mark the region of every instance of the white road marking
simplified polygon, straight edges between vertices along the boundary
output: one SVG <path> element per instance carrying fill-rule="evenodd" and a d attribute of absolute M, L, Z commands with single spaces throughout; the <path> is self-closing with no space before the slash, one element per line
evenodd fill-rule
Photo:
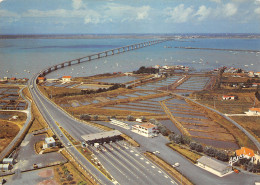
<path fill-rule="evenodd" d="M 152 168 L 155 168 L 155 166 L 152 166 Z"/>
<path fill-rule="evenodd" d="M 137 156 L 139 156 L 139 154 L 134 154 Z"/>
<path fill-rule="evenodd" d="M 142 160 L 144 160 L 144 158 L 139 158 Z"/>
<path fill-rule="evenodd" d="M 146 164 L 150 164 L 147 160 L 146 163 Z"/>
<path fill-rule="evenodd" d="M 169 177 L 165 175 L 164 177 L 167 178 Z"/>

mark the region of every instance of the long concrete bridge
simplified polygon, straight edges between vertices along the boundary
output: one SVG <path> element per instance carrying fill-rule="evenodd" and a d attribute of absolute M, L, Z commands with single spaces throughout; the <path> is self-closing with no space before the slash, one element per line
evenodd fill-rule
<path fill-rule="evenodd" d="M 139 43 L 125 46 L 97 53 L 83 57 L 68 61 L 55 65 L 52 66 L 45 69 L 40 72 L 39 76 L 44 76 L 56 70 L 66 67 L 76 64 L 81 64 L 79 63 L 87 62 L 98 59 L 126 52 L 142 48 L 165 42 L 173 39 L 164 39 L 162 40 L 156 40 Z"/>

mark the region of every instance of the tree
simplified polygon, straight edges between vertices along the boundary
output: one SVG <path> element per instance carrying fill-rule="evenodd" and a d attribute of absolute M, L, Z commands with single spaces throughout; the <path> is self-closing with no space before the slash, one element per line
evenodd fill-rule
<path fill-rule="evenodd" d="M 146 121 L 146 117 L 142 116 L 140 117 L 142 118 L 140 118 L 142 122 Z"/>
<path fill-rule="evenodd" d="M 163 125 L 159 125 L 161 126 L 158 126 L 158 129 L 160 133 L 164 136 L 167 136 L 168 135 L 167 130 Z"/>
<path fill-rule="evenodd" d="M 193 141 L 193 142 L 190 143 L 189 146 L 191 150 L 195 150 L 197 143 Z"/>
<path fill-rule="evenodd" d="M 174 141 L 174 133 L 170 133 L 172 134 L 168 134 L 170 135 L 168 136 L 170 141 Z"/>
<path fill-rule="evenodd" d="M 128 121 L 134 121 L 134 117 L 132 115 L 128 115 L 127 118 Z"/>
<path fill-rule="evenodd" d="M 91 119 L 91 116 L 87 114 L 82 114 L 81 116 L 80 114 L 80 119 L 88 121 Z"/>
<path fill-rule="evenodd" d="M 183 140 L 182 135 L 176 134 L 174 134 L 174 138 L 173 139 L 175 143 L 180 144 L 184 141 Z"/>
<path fill-rule="evenodd" d="M 199 143 L 198 142 L 195 148 L 196 151 L 198 152 L 202 152 L 203 150 L 203 146 Z"/>
<path fill-rule="evenodd" d="M 217 159 L 221 160 L 222 161 L 227 161 L 228 159 L 228 154 L 224 151 L 217 151 L 216 155 Z"/>
<path fill-rule="evenodd" d="M 182 136 L 182 140 L 183 144 L 185 144 L 189 145 L 192 140 L 191 137 L 187 136 Z"/>
<path fill-rule="evenodd" d="M 96 122 L 98 119 L 98 115 L 94 115 L 93 118 Z"/>
<path fill-rule="evenodd" d="M 206 146 L 204 149 L 204 153 L 209 156 L 211 157 L 215 157 L 217 152 L 218 151 L 214 148 L 210 146 Z"/>
<path fill-rule="evenodd" d="M 156 124 L 156 120 L 153 118 L 149 120 L 150 123 L 155 124 Z"/>

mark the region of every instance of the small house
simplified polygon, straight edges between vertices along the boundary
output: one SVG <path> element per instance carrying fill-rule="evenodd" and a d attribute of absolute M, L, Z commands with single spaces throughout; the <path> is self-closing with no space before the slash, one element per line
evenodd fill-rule
<path fill-rule="evenodd" d="M 0 164 L 0 171 L 7 171 L 11 169 L 11 165 L 9 164 Z"/>
<path fill-rule="evenodd" d="M 206 156 L 202 156 L 201 158 L 197 160 L 197 165 L 202 168 L 212 173 L 221 177 L 232 171 L 232 167 L 225 163 L 214 158 L 211 158 Z"/>
<path fill-rule="evenodd" d="M 45 81 L 47 79 L 44 77 L 39 77 L 37 78 L 39 83 L 41 83 Z"/>
<path fill-rule="evenodd" d="M 48 148 L 56 146 L 56 145 L 55 141 L 53 137 L 47 137 L 49 138 L 45 138 L 45 144 L 47 145 L 47 149 Z"/>
<path fill-rule="evenodd" d="M 4 158 L 2 162 L 4 164 L 12 164 L 13 165 L 15 163 L 14 158 Z"/>
<path fill-rule="evenodd" d="M 249 111 L 244 113 L 248 114 L 247 115 L 251 116 L 255 116 L 256 114 L 256 116 L 259 115 L 260 115 L 260 108 L 249 108 Z"/>
<path fill-rule="evenodd" d="M 241 149 L 237 150 L 236 151 L 236 156 L 247 158 L 249 159 L 255 156 L 254 151 L 251 149 L 245 147 L 241 147 Z"/>
<path fill-rule="evenodd" d="M 72 76 L 63 76 L 62 78 L 62 82 L 70 82 L 72 78 Z"/>
<path fill-rule="evenodd" d="M 222 100 L 233 100 L 237 99 L 237 96 L 223 95 L 222 98 Z"/>

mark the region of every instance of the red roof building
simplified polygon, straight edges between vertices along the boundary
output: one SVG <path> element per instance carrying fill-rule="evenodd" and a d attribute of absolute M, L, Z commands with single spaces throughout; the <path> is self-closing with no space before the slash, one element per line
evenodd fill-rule
<path fill-rule="evenodd" d="M 236 155 L 239 156 L 243 156 L 247 158 L 251 158 L 255 156 L 253 155 L 255 155 L 253 150 L 245 147 L 241 147 L 241 149 L 237 150 L 236 151 Z"/>
<path fill-rule="evenodd" d="M 73 76 L 63 76 L 62 79 L 63 82 L 70 82 L 72 77 Z"/>

